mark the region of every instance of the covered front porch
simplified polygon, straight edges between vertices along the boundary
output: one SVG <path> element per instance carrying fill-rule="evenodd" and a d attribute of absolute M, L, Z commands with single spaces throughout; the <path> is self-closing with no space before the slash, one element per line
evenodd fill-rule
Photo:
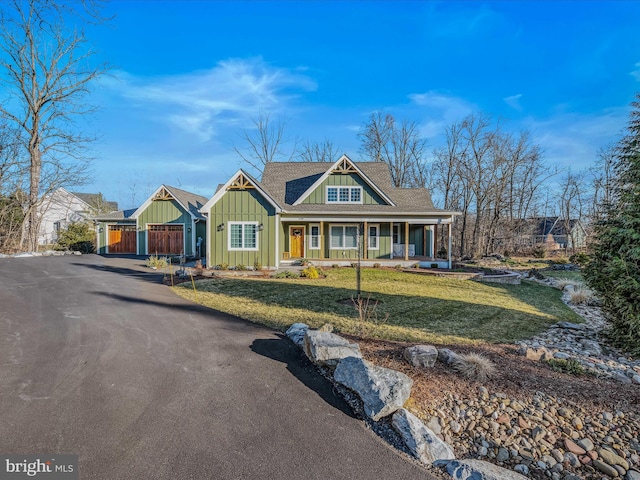
<path fill-rule="evenodd" d="M 403 221 L 375 218 L 366 220 L 349 218 L 285 219 L 281 221 L 279 249 L 279 264 L 295 264 L 295 260 L 306 259 L 319 266 L 350 265 L 360 259 L 361 265 L 371 266 L 375 264 L 407 267 L 419 263 L 423 266 L 431 267 L 434 263 L 440 268 L 451 268 L 451 218 L 409 219 Z M 445 242 L 439 241 L 444 231 Z"/>

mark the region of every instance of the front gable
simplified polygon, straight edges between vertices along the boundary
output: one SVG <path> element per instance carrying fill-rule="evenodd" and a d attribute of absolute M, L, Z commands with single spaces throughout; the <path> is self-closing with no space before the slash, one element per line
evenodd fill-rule
<path fill-rule="evenodd" d="M 263 205 L 267 209 L 277 212 L 282 211 L 279 206 L 264 190 L 256 180 L 252 176 L 240 169 L 223 185 L 221 186 L 215 194 L 199 211 L 204 214 L 209 214 L 213 207 L 225 197 L 240 199 L 250 197 L 256 202 Z M 235 211 L 242 213 L 242 205 L 237 205 L 232 202 Z M 240 192 L 240 195 L 234 195 L 233 192 Z"/>
<path fill-rule="evenodd" d="M 293 205 L 307 204 L 348 203 L 382 205 L 396 206 L 387 194 L 370 178 L 347 156 L 343 155 L 340 159 L 333 164 L 321 175 L 291 204 Z M 361 188 L 361 193 L 353 192 L 349 189 L 357 189 Z M 287 191 L 288 197 L 292 199 L 292 195 Z M 339 187 L 334 190 L 330 187 Z M 338 195 L 337 200 L 334 195 Z M 341 191 L 340 186 L 344 187 Z"/>
<path fill-rule="evenodd" d="M 170 191 L 165 185 L 161 185 L 134 213 L 131 217 L 136 220 L 142 215 L 149 216 L 150 213 L 156 222 L 165 219 L 162 223 L 174 221 L 178 217 L 186 215 L 191 219 L 193 216 L 187 206 L 183 205 Z"/>

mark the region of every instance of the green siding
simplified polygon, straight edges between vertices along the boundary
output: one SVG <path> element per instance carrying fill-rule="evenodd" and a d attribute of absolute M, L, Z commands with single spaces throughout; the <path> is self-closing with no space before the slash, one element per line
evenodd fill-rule
<path fill-rule="evenodd" d="M 289 227 L 304 225 L 306 234 L 305 243 L 305 257 L 310 260 L 319 259 L 352 260 L 357 260 L 357 250 L 353 249 L 338 249 L 334 250 L 330 248 L 330 225 L 353 225 L 353 223 L 328 222 L 324 222 L 321 234 L 321 249 L 310 249 L 311 242 L 310 237 L 310 229 L 311 225 L 320 225 L 320 222 L 300 223 L 302 222 L 286 222 L 286 219 L 282 224 L 280 235 L 280 247 L 281 257 L 283 252 L 289 252 Z M 390 258 L 391 246 L 390 227 L 390 223 L 371 223 L 379 226 L 380 230 L 379 239 L 379 250 L 367 250 L 368 259 L 379 259 Z"/>
<path fill-rule="evenodd" d="M 147 252 L 147 234 L 146 230 L 148 224 L 184 224 L 184 243 L 185 255 L 190 256 L 194 255 L 193 248 L 193 232 L 191 231 L 192 221 L 190 214 L 186 211 L 174 200 L 154 200 L 138 217 L 138 225 L 141 229 L 138 234 L 138 254 L 142 255 L 154 253 L 152 252 Z"/>
<path fill-rule="evenodd" d="M 326 186 L 363 186 L 363 204 L 372 204 L 385 205 L 386 203 L 358 174 L 331 174 L 301 203 L 306 204 L 326 204 L 325 200 Z"/>
<path fill-rule="evenodd" d="M 243 265 L 252 267 L 257 260 L 265 267 L 275 265 L 275 242 L 276 234 L 275 209 L 254 189 L 246 190 L 228 190 L 212 208 L 209 217 L 209 226 L 211 237 L 210 254 L 212 258 L 206 260 L 211 267 L 225 263 L 231 266 Z M 234 221 L 243 222 L 256 222 L 263 225 L 263 230 L 258 232 L 258 251 L 228 251 L 230 226 L 227 224 Z M 218 225 L 222 224 L 226 227 L 218 232 Z"/>

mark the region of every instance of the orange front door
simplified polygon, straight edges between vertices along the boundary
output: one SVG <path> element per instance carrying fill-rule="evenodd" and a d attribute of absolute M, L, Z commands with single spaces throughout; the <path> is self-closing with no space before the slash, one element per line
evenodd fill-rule
<path fill-rule="evenodd" d="M 305 231 L 304 227 L 290 227 L 290 254 L 291 258 L 302 258 L 304 255 L 304 237 Z"/>

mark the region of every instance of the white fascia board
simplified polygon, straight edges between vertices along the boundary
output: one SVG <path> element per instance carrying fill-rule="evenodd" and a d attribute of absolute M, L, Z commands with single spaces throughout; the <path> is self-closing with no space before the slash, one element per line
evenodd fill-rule
<path fill-rule="evenodd" d="M 306 198 L 328 178 L 328 177 L 337 166 L 341 162 L 346 159 L 366 183 L 391 206 L 396 206 L 396 204 L 367 176 L 361 170 L 348 156 L 342 155 L 335 163 L 328 168 L 326 172 L 303 193 L 293 204 L 294 206 L 300 204 Z"/>
<path fill-rule="evenodd" d="M 396 223 L 403 222 L 407 222 L 410 224 L 432 225 L 447 224 L 452 223 L 453 216 L 433 218 L 435 217 L 423 217 L 383 216 L 368 216 L 356 215 L 334 216 L 305 216 L 307 215 L 293 216 L 288 215 L 281 218 L 282 222 L 317 222 L 321 221 L 328 222 L 374 222 L 387 223 L 392 222 Z"/>

